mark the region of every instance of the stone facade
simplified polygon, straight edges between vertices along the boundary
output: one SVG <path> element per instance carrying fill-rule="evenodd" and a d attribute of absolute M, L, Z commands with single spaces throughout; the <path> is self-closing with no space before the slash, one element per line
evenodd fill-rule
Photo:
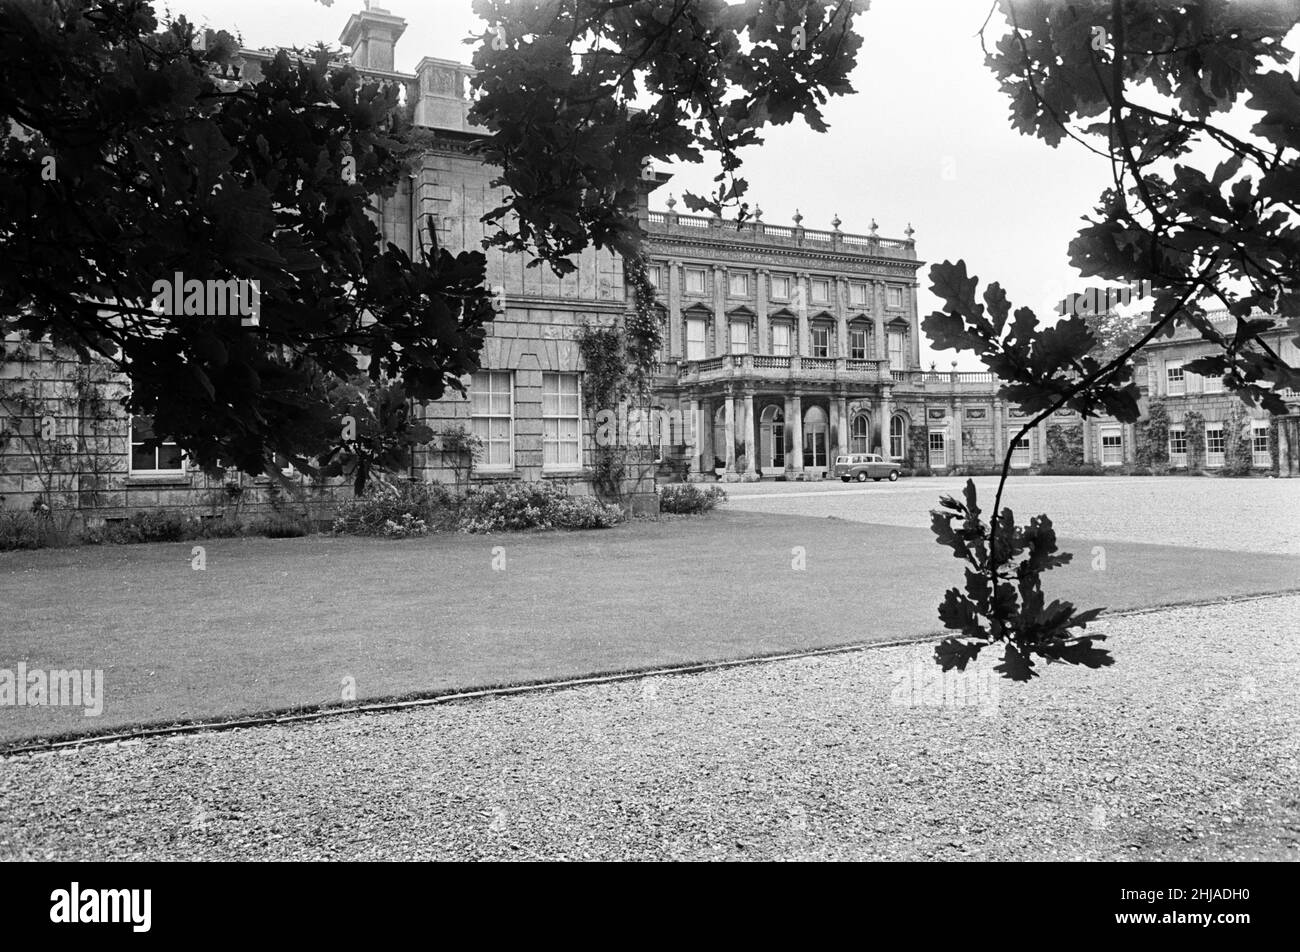
<path fill-rule="evenodd" d="M 992 374 L 922 369 L 917 302 L 919 261 L 910 227 L 904 240 L 841 232 L 838 217 L 827 230 L 764 223 L 760 217 L 738 228 L 717 218 L 678 214 L 670 195 L 664 211 L 649 211 L 649 198 L 669 177 L 647 180 L 640 213 L 661 305 L 663 345 L 652 386 L 662 425 L 648 435 L 657 463 L 634 467 L 624 486 L 635 505 L 653 506 L 655 479 L 823 479 L 839 454 L 868 452 L 891 456 L 918 474 L 993 470 L 1026 416 L 999 397 Z M 175 448 L 147 446 L 149 420 L 128 418 L 120 404 L 127 382 L 100 365 L 85 365 L 46 346 L 9 338 L 0 361 L 0 506 L 27 508 L 43 496 L 94 523 L 164 507 L 212 517 L 289 505 L 323 519 L 348 488 L 339 480 L 315 486 L 289 470 L 284 481 L 202 473 L 187 465 Z M 589 249 L 564 279 L 497 248 L 485 252 L 500 306 L 481 355 L 482 372 L 464 380 L 470 391 L 422 406 L 419 416 L 438 433 L 463 425 L 488 444 L 465 478 L 472 484 L 507 479 L 552 480 L 589 493 L 600 412 L 622 410 L 581 406 L 580 328 L 609 326 L 630 308 L 620 259 Z M 491 170 L 469 152 L 479 130 L 468 121 L 470 67 L 426 57 L 411 75 L 393 71 L 393 50 L 406 22 L 374 7 L 351 17 L 342 37 L 362 73 L 396 87 L 424 149 L 406 181 L 376 209 L 376 221 L 385 239 L 410 251 L 425 220 L 432 217 L 439 244 L 454 252 L 481 249 L 484 213 L 502 201 Z M 1300 472 L 1297 400 L 1286 418 L 1241 412 L 1237 400 L 1176 371 L 1206 346 L 1185 334 L 1154 344 L 1140 374 L 1146 411 L 1159 400 L 1174 431 L 1194 438 L 1171 443 L 1173 467 L 1217 469 L 1240 437 L 1251 441 L 1251 470 L 1289 476 Z M 1028 435 L 1013 461 L 1016 473 L 1083 464 L 1121 470 L 1134 464 L 1144 427 L 1066 414 Z M 435 442 L 415 456 L 411 477 L 452 484 L 465 468 Z M 245 50 L 226 78 L 231 82 L 255 81 L 269 52 Z M 1279 334 L 1275 345 L 1294 363 L 1296 348 Z"/>
<path fill-rule="evenodd" d="M 1144 397 L 1144 417 L 1149 417 L 1152 404 L 1160 403 L 1168 417 L 1170 436 L 1164 448 L 1172 471 L 1208 472 L 1242 470 L 1285 477 L 1300 476 L 1300 392 L 1283 391 L 1289 413 L 1275 417 L 1260 409 L 1247 407 L 1235 396 L 1224 389 L 1221 381 L 1183 370 L 1184 364 L 1213 352 L 1213 347 L 1189 329 L 1182 329 L 1172 337 L 1159 339 L 1148 346 L 1137 375 Z M 1266 343 L 1283 359 L 1293 366 L 1300 364 L 1300 348 L 1280 329 L 1265 336 Z M 1233 319 L 1226 311 L 1209 315 L 1225 334 L 1232 334 Z"/>

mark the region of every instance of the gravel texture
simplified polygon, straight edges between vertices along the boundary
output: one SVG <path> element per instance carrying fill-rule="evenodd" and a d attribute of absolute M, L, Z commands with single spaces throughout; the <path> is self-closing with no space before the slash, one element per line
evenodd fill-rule
<path fill-rule="evenodd" d="M 976 705 L 903 704 L 917 648 L 893 648 L 461 703 L 393 713 L 339 717 L 302 725 L 236 730 L 0 760 L 0 859 L 1300 859 L 1300 597 L 1284 596 L 1111 619 L 1105 626 L 1117 664 L 1097 672 L 1055 665 L 1029 686 L 996 681 L 975 670 L 967 683 Z"/>
<path fill-rule="evenodd" d="M 1047 512 L 1062 537 L 1156 543 L 1170 545 L 1294 555 L 1300 554 L 1300 479 L 1189 477 L 1024 477 L 1012 477 L 1002 500 L 1023 522 L 1033 515 Z M 837 480 L 802 483 L 784 482 L 726 484 L 727 508 L 810 516 L 831 516 L 869 523 L 929 528 L 931 511 L 942 495 L 960 496 L 966 477 L 916 477 L 891 483 L 845 484 Z M 992 509 L 997 480 L 993 477 L 974 477 L 982 506 Z"/>

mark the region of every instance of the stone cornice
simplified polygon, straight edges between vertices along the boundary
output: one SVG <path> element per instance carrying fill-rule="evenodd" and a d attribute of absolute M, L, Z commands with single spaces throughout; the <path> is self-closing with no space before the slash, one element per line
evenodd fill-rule
<path fill-rule="evenodd" d="M 682 241 L 680 236 L 659 235 L 647 232 L 645 244 L 647 253 L 656 257 L 681 259 L 688 258 L 715 258 L 720 251 L 732 262 L 744 262 L 769 269 L 810 272 L 851 272 L 865 275 L 882 271 L 912 276 L 927 263 L 920 260 L 827 251 L 819 249 L 797 248 L 704 238 L 688 242 Z"/>

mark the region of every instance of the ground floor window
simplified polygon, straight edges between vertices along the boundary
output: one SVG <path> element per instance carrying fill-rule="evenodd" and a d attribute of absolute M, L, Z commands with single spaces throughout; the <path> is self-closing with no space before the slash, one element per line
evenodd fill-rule
<path fill-rule="evenodd" d="M 1269 424 L 1256 422 L 1252 426 L 1251 434 L 1252 446 L 1252 465 L 1258 467 L 1266 467 L 1271 465 L 1271 456 L 1269 444 Z"/>
<path fill-rule="evenodd" d="M 1031 465 L 1032 459 L 1032 455 L 1029 437 L 1026 433 L 1013 441 L 1011 465 L 1017 468 L 1027 468 Z"/>
<path fill-rule="evenodd" d="M 1171 465 L 1178 467 L 1183 467 L 1187 465 L 1187 441 L 1186 432 L 1183 427 L 1171 427 L 1169 431 L 1169 453 Z"/>
<path fill-rule="evenodd" d="M 1223 467 L 1225 456 L 1226 446 L 1224 426 L 1220 424 L 1207 424 L 1205 428 L 1206 448 L 1206 467 Z"/>
<path fill-rule="evenodd" d="M 1101 449 L 1102 465 L 1113 466 L 1121 465 L 1124 460 L 1122 429 L 1116 428 L 1101 429 Z"/>
<path fill-rule="evenodd" d="M 929 463 L 931 467 L 946 467 L 948 464 L 946 450 L 946 440 L 945 433 L 941 431 L 930 431 L 929 436 Z"/>
<path fill-rule="evenodd" d="M 482 448 L 475 464 L 477 470 L 507 470 L 513 468 L 513 376 L 511 372 L 481 371 L 472 375 L 470 389 L 472 434 L 482 442 Z"/>
<path fill-rule="evenodd" d="M 892 459 L 901 459 L 905 456 L 906 442 L 906 424 L 903 418 L 895 415 L 890 422 L 889 454 Z"/>
<path fill-rule="evenodd" d="M 855 454 L 864 454 L 870 452 L 869 444 L 870 440 L 870 421 L 866 414 L 858 414 L 852 419 L 851 432 L 850 451 Z"/>
<path fill-rule="evenodd" d="M 581 434 L 581 422 L 579 400 L 579 379 L 576 373 L 543 373 L 543 469 L 571 469 L 580 466 Z"/>
<path fill-rule="evenodd" d="M 184 468 L 182 453 L 174 440 L 156 437 L 153 428 L 153 421 L 151 417 L 143 415 L 134 415 L 131 420 L 130 437 L 131 454 L 130 459 L 130 471 L 137 474 L 180 473 Z"/>

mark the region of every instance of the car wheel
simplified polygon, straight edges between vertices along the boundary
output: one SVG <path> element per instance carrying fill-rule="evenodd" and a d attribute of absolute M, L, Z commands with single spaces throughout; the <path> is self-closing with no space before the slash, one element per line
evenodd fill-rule
<path fill-rule="evenodd" d="M 879 477 L 872 477 L 873 481 L 880 481 L 881 478 Z"/>
<path fill-rule="evenodd" d="M 857 473 L 857 481 L 861 482 L 865 482 L 867 479 L 867 473 L 865 471 Z"/>
<path fill-rule="evenodd" d="M 850 482 L 850 477 L 847 475 L 843 475 L 840 477 L 842 481 L 846 483 Z"/>
<path fill-rule="evenodd" d="M 893 482 L 898 480 L 899 476 L 898 471 L 891 471 L 889 475 L 889 481 Z"/>

